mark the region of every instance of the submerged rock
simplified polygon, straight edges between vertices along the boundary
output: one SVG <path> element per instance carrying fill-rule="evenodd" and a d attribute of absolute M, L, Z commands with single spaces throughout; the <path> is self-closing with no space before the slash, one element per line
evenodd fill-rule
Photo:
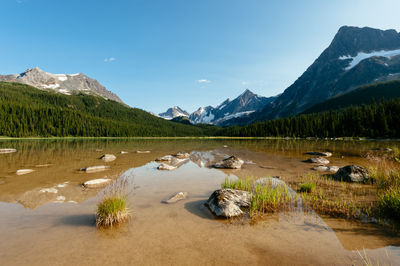
<path fill-rule="evenodd" d="M 162 163 L 163 164 L 161 164 L 156 168 L 159 170 L 174 170 L 178 168 L 175 166 L 170 165 Z"/>
<path fill-rule="evenodd" d="M 167 204 L 176 203 L 176 202 L 181 200 L 186 199 L 186 198 L 188 194 L 187 192 L 179 192 L 175 194 L 170 197 L 166 200 L 163 200 L 162 202 Z"/>
<path fill-rule="evenodd" d="M 109 166 L 99 165 L 101 166 L 94 166 L 83 168 L 82 167 L 81 171 L 85 171 L 87 173 L 94 173 L 104 171 L 110 168 Z"/>
<path fill-rule="evenodd" d="M 310 158 L 305 161 L 305 162 L 312 163 L 325 164 L 329 164 L 329 160 L 326 159 L 322 157 L 312 157 L 314 158 Z"/>
<path fill-rule="evenodd" d="M 332 153 L 328 152 L 308 152 L 305 154 L 317 156 L 331 157 L 332 155 Z"/>
<path fill-rule="evenodd" d="M 102 179 L 95 179 L 87 181 L 83 183 L 83 186 L 87 188 L 99 188 L 104 187 L 111 183 L 112 181 L 112 179 L 104 178 L 100 178 Z"/>
<path fill-rule="evenodd" d="M 36 170 L 30 169 L 20 169 L 16 171 L 16 174 L 19 175 L 23 175 L 31 173 L 35 171 Z"/>
<path fill-rule="evenodd" d="M 55 194 L 58 193 L 58 189 L 57 189 L 53 187 L 54 188 L 44 188 L 39 191 L 42 193 L 51 193 Z"/>
<path fill-rule="evenodd" d="M 244 161 L 234 156 L 232 156 L 230 157 L 225 159 L 220 162 L 213 165 L 214 168 L 234 169 L 240 169 L 244 162 Z"/>
<path fill-rule="evenodd" d="M 250 206 L 251 193 L 246 191 L 236 190 L 227 188 L 229 189 L 221 189 L 214 191 L 207 201 L 206 204 L 213 214 L 217 216 L 222 217 L 228 218 L 238 216 L 243 214 L 242 209 Z"/>
<path fill-rule="evenodd" d="M 370 177 L 368 170 L 360 166 L 356 165 L 349 165 L 338 169 L 338 170 L 334 177 L 335 179 L 344 181 L 349 182 L 360 182 L 364 183 L 368 181 L 369 181 Z"/>
<path fill-rule="evenodd" d="M 116 156 L 112 154 L 105 154 L 103 155 L 99 158 L 105 162 L 110 162 L 115 160 L 116 158 Z"/>
<path fill-rule="evenodd" d="M 17 151 L 16 149 L 10 148 L 4 148 L 0 149 L 0 154 L 2 154 L 13 153 Z"/>

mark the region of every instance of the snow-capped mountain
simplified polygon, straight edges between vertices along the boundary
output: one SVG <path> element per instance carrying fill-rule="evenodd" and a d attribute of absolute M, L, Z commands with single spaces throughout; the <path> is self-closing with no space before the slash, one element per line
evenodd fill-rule
<path fill-rule="evenodd" d="M 206 124 L 212 124 L 222 126 L 226 126 L 232 124 L 233 119 L 241 117 L 242 118 L 246 118 L 250 114 L 262 108 L 268 103 L 272 102 L 276 97 L 262 97 L 257 95 L 246 89 L 242 94 L 233 100 L 228 99 L 216 107 L 209 106 L 200 108 L 189 116 L 190 121 L 195 124 L 203 123 Z"/>
<path fill-rule="evenodd" d="M 251 119 L 241 122 L 251 122 L 290 116 L 298 114 L 317 103 L 336 96 L 349 92 L 362 85 L 368 84 L 380 81 L 398 79 L 400 72 L 400 34 L 394 30 L 382 30 L 365 27 L 365 28 L 342 26 L 333 39 L 331 43 L 306 71 L 272 103 L 266 105 L 262 110 L 251 115 Z"/>
<path fill-rule="evenodd" d="M 81 73 L 71 74 L 54 74 L 46 72 L 36 67 L 35 68 L 26 70 L 25 72 L 19 74 L 5 75 L 0 75 L 0 81 L 24 83 L 43 90 L 52 90 L 63 94 L 70 95 L 77 92 L 96 95 L 108 99 L 123 103 L 121 99 L 115 94 L 109 91 L 96 80 L 92 79 Z"/>
<path fill-rule="evenodd" d="M 178 106 L 174 106 L 174 107 L 168 109 L 166 112 L 162 113 L 159 114 L 160 117 L 166 119 L 170 120 L 177 117 L 181 117 L 183 116 L 188 117 L 189 115 L 189 113 L 183 110 L 179 107 Z"/>

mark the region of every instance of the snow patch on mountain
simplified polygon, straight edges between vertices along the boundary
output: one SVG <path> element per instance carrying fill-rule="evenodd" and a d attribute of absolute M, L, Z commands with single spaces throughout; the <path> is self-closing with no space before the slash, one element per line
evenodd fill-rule
<path fill-rule="evenodd" d="M 395 56 L 400 55 L 400 49 L 395 49 L 397 50 L 384 50 L 369 52 L 371 53 L 360 52 L 355 56 L 353 57 L 349 55 L 344 55 L 339 57 L 339 60 L 349 60 L 350 58 L 349 64 L 345 69 L 347 70 L 351 69 L 357 65 L 362 61 L 369 58 L 374 57 L 383 57 L 390 58 Z"/>

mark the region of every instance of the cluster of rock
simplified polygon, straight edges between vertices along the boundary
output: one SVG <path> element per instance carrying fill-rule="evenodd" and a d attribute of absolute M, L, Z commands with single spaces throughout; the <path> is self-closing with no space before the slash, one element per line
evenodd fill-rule
<path fill-rule="evenodd" d="M 165 170 L 169 171 L 174 170 L 178 168 L 186 162 L 187 162 L 189 157 L 190 157 L 190 154 L 185 152 L 178 152 L 178 153 L 170 155 L 166 155 L 155 159 L 155 161 L 160 163 L 160 165 L 156 168 L 159 170 Z"/>
<path fill-rule="evenodd" d="M 308 152 L 305 154 L 316 156 L 318 157 L 312 157 L 305 160 L 305 162 L 310 163 L 319 164 L 311 169 L 322 172 L 328 172 L 334 174 L 338 171 L 339 167 L 335 166 L 325 166 L 331 162 L 327 159 L 325 158 L 333 156 L 331 152 Z"/>

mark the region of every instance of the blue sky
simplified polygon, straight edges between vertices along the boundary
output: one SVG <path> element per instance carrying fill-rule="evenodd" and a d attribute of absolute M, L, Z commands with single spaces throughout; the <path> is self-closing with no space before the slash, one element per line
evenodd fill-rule
<path fill-rule="evenodd" d="M 1 0 L 0 33 L 0 74 L 19 73 L 36 66 L 48 72 L 57 73 L 72 73 L 81 72 L 96 79 L 110 90 L 116 93 L 129 105 L 157 113 L 164 111 L 171 106 L 177 105 L 190 112 L 201 106 L 217 105 L 227 98 L 235 98 L 247 88 L 262 96 L 271 96 L 280 93 L 297 79 L 329 44 L 340 26 L 348 25 L 400 30 L 400 0 L 332 0 L 328 1 L 314 0 L 293 1 L 239 0 L 125 0 Z"/>

